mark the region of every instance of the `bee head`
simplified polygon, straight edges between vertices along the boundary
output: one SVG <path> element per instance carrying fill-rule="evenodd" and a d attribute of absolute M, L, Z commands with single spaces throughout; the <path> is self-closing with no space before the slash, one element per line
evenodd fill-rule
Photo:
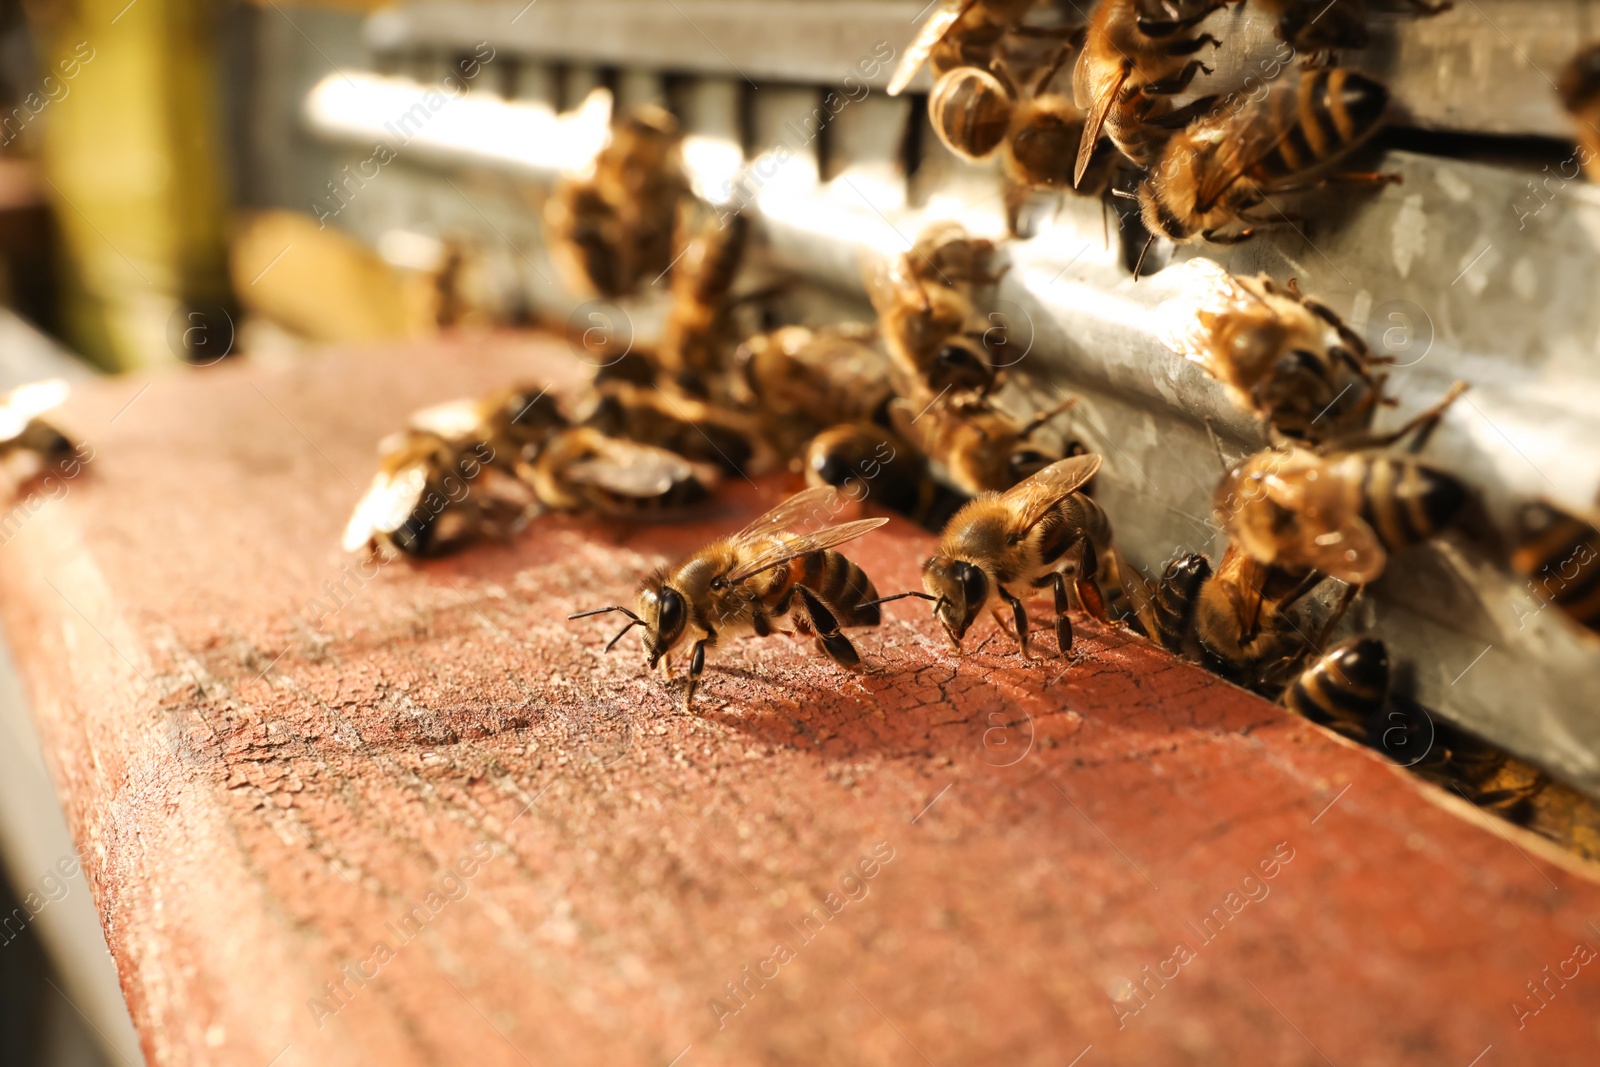
<path fill-rule="evenodd" d="M 650 668 L 654 669 L 663 655 L 671 651 L 679 642 L 687 629 L 689 614 L 686 602 L 682 594 L 660 579 L 649 581 L 641 590 L 638 599 L 639 616 L 645 628 L 643 641 Z"/>
<path fill-rule="evenodd" d="M 923 582 L 925 590 L 935 599 L 934 613 L 957 648 L 979 612 L 988 599 L 990 588 L 989 579 L 983 570 L 969 562 L 944 556 L 933 556 L 923 564 Z"/>

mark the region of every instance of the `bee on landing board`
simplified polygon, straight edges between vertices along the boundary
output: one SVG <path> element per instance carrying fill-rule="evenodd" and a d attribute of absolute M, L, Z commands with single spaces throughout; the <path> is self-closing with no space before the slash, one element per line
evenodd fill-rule
<path fill-rule="evenodd" d="M 419 557 L 435 557 L 452 553 L 482 538 L 508 540 L 537 509 L 531 488 L 501 468 L 498 455 L 488 441 L 456 441 L 426 430 L 411 428 L 391 435 L 379 443 L 379 469 L 347 525 L 342 545 L 346 551 L 389 557 L 399 553 Z"/>
<path fill-rule="evenodd" d="M 1137 191 L 1143 220 L 1150 233 L 1181 243 L 1199 239 L 1221 244 L 1237 243 L 1254 235 L 1252 225 L 1284 220 L 1275 208 L 1271 217 L 1252 214 L 1271 194 L 1307 188 L 1331 177 L 1330 170 L 1378 130 L 1389 98 L 1385 86 L 1349 68 L 1304 70 L 1271 84 L 1267 91 L 1237 111 L 1220 111 L 1196 120 L 1168 139 Z M 1350 174 L 1342 178 L 1377 183 L 1398 181 L 1398 175 Z"/>
<path fill-rule="evenodd" d="M 936 395 L 920 387 L 908 397 L 898 397 L 889 403 L 889 419 L 895 430 L 927 458 L 942 466 L 952 486 L 968 495 L 1005 490 L 1051 465 L 1060 455 L 1051 455 L 1030 440 L 1051 419 L 1074 405 L 1071 399 L 1023 424 L 978 395 Z"/>
<path fill-rule="evenodd" d="M 1235 403 L 1265 420 L 1275 438 L 1314 445 L 1365 430 L 1381 397 L 1382 378 L 1371 375 L 1374 358 L 1363 339 L 1328 307 L 1301 294 L 1292 280 L 1281 287 L 1264 274 L 1254 278 L 1237 278 L 1210 259 L 1196 258 L 1173 271 L 1185 275 L 1178 296 L 1158 308 L 1162 340 L 1173 351 L 1198 364 L 1225 386 Z"/>
<path fill-rule="evenodd" d="M 590 290 L 610 300 L 626 295 L 667 271 L 672 264 L 674 232 L 680 204 L 690 196 L 690 186 L 681 155 L 681 134 L 673 115 L 658 107 L 643 107 L 613 123 L 610 143 L 599 153 L 591 176 L 564 180 L 555 188 L 544 210 L 554 257 L 575 290 Z"/>
<path fill-rule="evenodd" d="M 759 426 L 753 418 L 692 397 L 676 395 L 655 386 L 643 386 L 621 381 L 610 381 L 596 387 L 591 408 L 578 421 L 609 436 L 667 449 L 694 463 L 713 465 L 728 474 L 747 475 L 758 473 L 770 466 L 772 461 L 760 439 Z"/>
<path fill-rule="evenodd" d="M 1022 598 L 1051 587 L 1054 597 L 1058 647 L 1064 655 L 1073 644 L 1066 573 L 1073 569 L 1076 595 L 1087 614 L 1109 623 L 1099 579 L 1101 558 L 1112 554 L 1110 521 L 1095 502 L 1078 491 L 1099 471 L 1101 456 L 1090 454 L 1060 460 L 1004 493 L 986 493 L 969 502 L 950 520 L 940 540 L 938 552 L 923 564 L 924 592 L 904 593 L 884 601 L 913 597 L 932 601 L 934 614 L 957 650 L 981 611 L 988 606 L 1000 628 L 1016 638 L 1022 657 L 1030 659 L 1028 619 Z M 998 605 L 1003 601 L 1010 609 L 1016 630 L 1010 632 Z"/>
<path fill-rule="evenodd" d="M 1172 115 L 1171 97 L 1185 91 L 1197 73 L 1211 70 L 1193 56 L 1205 46 L 1221 44 L 1213 35 L 1193 33 L 1200 22 L 1226 4 L 1226 0 L 1102 0 L 1093 15 L 1074 73 L 1075 105 L 1089 114 L 1079 145 L 1073 175 L 1073 185 L 1080 185 L 1100 136 L 1103 132 L 1129 160 L 1143 167 L 1151 161 L 1160 131 L 1154 121 Z"/>
<path fill-rule="evenodd" d="M 555 433 L 525 468 L 525 476 L 543 508 L 567 512 L 582 512 L 622 520 L 671 519 L 708 498 L 716 472 L 696 465 L 673 451 L 634 441 L 612 437 L 590 427 L 575 427 Z"/>
<path fill-rule="evenodd" d="M 932 532 L 942 531 L 952 515 L 969 499 L 934 478 L 924 457 L 899 435 L 871 422 L 844 423 L 825 430 L 806 445 L 801 461 L 809 485 L 831 485 L 858 502 L 868 502 L 902 514 Z"/>
<path fill-rule="evenodd" d="M 807 440 L 836 422 L 878 422 L 894 394 L 889 357 L 876 346 L 877 329 L 866 324 L 846 323 L 820 327 L 787 326 L 747 338 L 736 352 L 737 386 L 746 404 L 759 412 L 766 425 L 766 435 L 783 455 L 795 455 Z"/>
<path fill-rule="evenodd" d="M 22 477 L 72 464 L 77 458 L 79 446 L 42 416 L 60 406 L 68 397 L 70 390 L 68 383 L 61 379 L 51 379 L 23 385 L 0 396 L 0 464 L 10 464 L 16 456 L 27 456 L 35 469 Z"/>
<path fill-rule="evenodd" d="M 1373 729 L 1388 702 L 1390 677 L 1390 663 L 1384 642 L 1373 638 L 1354 638 L 1337 644 L 1296 677 L 1283 692 L 1279 701 L 1287 709 L 1360 743 L 1374 742 Z"/>
<path fill-rule="evenodd" d="M 663 663 L 670 675 L 672 653 L 686 642 L 692 642 L 684 708 L 691 704 L 704 669 L 706 652 L 726 637 L 746 633 L 764 637 L 778 631 L 773 622 L 791 614 L 796 631 L 815 636 L 817 649 L 848 670 L 859 666 L 859 654 L 841 628 L 878 625 L 880 618 L 875 587 L 864 571 L 835 549 L 888 522 L 881 518 L 818 526 L 838 510 L 838 493 L 829 486 L 799 492 L 740 531 L 646 577 L 639 590 L 636 611 L 619 605 L 573 614 L 572 619 L 621 611 L 631 621 L 606 645 L 607 652 L 634 626 L 644 627 L 644 649 L 651 670 Z M 791 531 L 798 523 L 813 527 L 803 534 Z"/>
<path fill-rule="evenodd" d="M 1382 574 L 1389 556 L 1433 537 L 1464 513 L 1470 497 L 1469 488 L 1456 477 L 1408 456 L 1392 456 L 1375 446 L 1327 453 L 1307 449 L 1267 450 L 1249 458 L 1225 478 L 1216 495 L 1215 514 L 1241 549 L 1257 561 L 1294 572 L 1315 571 L 1356 587 L 1372 583 Z M 1397 431 L 1363 444 L 1386 445 L 1415 432 L 1412 450 L 1420 448 L 1446 409 L 1466 387 L 1459 382 L 1442 401 Z"/>

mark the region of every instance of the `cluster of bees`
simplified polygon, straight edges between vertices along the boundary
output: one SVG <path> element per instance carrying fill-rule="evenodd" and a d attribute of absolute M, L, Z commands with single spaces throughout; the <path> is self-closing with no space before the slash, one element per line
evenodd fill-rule
<path fill-rule="evenodd" d="M 1372 415 L 1386 403 L 1384 363 L 1336 313 L 1289 282 L 1235 277 L 1207 259 L 1184 264 L 1192 283 L 1161 311 L 1165 344 L 1215 377 L 1262 424 L 1271 445 L 1236 464 L 1216 491 L 1213 516 L 1229 542 L 1219 561 L 1184 553 L 1151 578 L 1120 564 L 1109 518 L 1091 493 L 1102 458 L 1047 427 L 1071 402 L 1022 417 L 1001 401 L 1010 363 L 984 312 L 1003 273 L 1002 248 L 951 223 L 934 224 L 901 256 L 862 263 L 876 322 L 751 327 L 762 293 L 738 292 L 750 225 L 695 200 L 683 169 L 680 133 L 668 112 L 648 107 L 620 119 L 590 174 L 564 181 L 546 205 L 552 248 L 574 286 L 613 300 L 636 295 L 670 276 L 666 324 L 656 347 L 603 353 L 590 385 L 566 405 L 529 387 L 427 409 L 382 445 L 380 471 L 348 527 L 348 548 L 428 556 L 481 537 L 507 537 L 543 510 L 628 519 L 672 518 L 710 496 L 721 479 L 789 466 L 809 485 L 745 528 L 643 579 L 634 602 L 573 615 L 623 614 L 627 622 L 605 651 L 638 626 L 651 670 L 687 654 L 686 708 L 698 689 L 708 652 L 730 635 L 800 634 L 841 668 L 861 663 L 847 629 L 879 625 L 885 603 L 920 597 L 957 650 L 986 611 L 1026 657 L 1033 656 L 1025 599 L 1049 592 L 1058 651 L 1071 652 L 1073 612 L 1130 629 L 1351 738 L 1392 751 L 1396 717 L 1408 739 L 1431 729 L 1419 770 L 1512 817 L 1551 785 L 1539 772 L 1427 717 L 1391 687 L 1386 648 L 1370 636 L 1328 643 L 1354 598 L 1400 554 L 1475 514 L 1475 494 L 1461 479 L 1417 457 L 1464 382 L 1395 432 L 1373 433 Z M 1034 191 L 1071 189 L 1134 200 L 1150 240 L 1241 242 L 1272 220 L 1258 213 L 1271 196 L 1342 177 L 1386 181 L 1393 176 L 1333 173 L 1380 125 L 1389 94 L 1377 81 L 1337 64 L 1337 52 L 1366 44 L 1364 5 L 1354 0 L 1250 0 L 1272 11 L 1281 40 L 1306 61 L 1249 98 L 1215 95 L 1175 104 L 1208 69 L 1198 54 L 1221 43 L 1198 28 L 1219 0 L 1102 0 L 1086 25 L 1051 0 L 945 0 L 924 25 L 892 80 L 897 93 L 931 60 L 930 119 L 943 142 L 967 160 L 1000 159 L 1012 232 Z M 852 500 L 896 513 L 940 534 L 937 552 L 922 564 L 922 589 L 883 596 L 841 547 L 890 520 L 835 521 Z M 1539 581 L 1600 541 L 1591 520 L 1538 501 L 1524 509 L 1509 565 Z M 1588 631 L 1600 631 L 1600 569 L 1590 568 L 1549 592 L 1549 599 Z M 1346 586 L 1335 607 L 1314 612 L 1312 593 L 1330 579 Z M 1592 87 L 1566 90 L 1573 106 L 1600 107 Z M 1052 87 L 1074 58 L 1071 97 Z"/>

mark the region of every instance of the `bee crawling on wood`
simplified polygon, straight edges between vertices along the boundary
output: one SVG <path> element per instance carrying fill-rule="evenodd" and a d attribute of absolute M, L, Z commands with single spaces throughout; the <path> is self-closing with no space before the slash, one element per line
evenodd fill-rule
<path fill-rule="evenodd" d="M 841 628 L 878 625 L 880 618 L 876 590 L 865 572 L 835 549 L 888 522 L 880 517 L 833 525 L 825 524 L 840 505 L 836 489 L 825 486 L 801 491 L 733 535 L 715 541 L 685 559 L 656 571 L 641 583 L 635 611 L 619 604 L 574 614 L 572 619 L 619 611 L 631 620 L 606 646 L 607 653 L 634 626 L 644 627 L 644 649 L 651 669 L 662 663 L 670 674 L 671 655 L 688 640 L 692 642 L 685 708 L 690 707 L 704 669 L 706 652 L 725 637 L 748 632 L 763 637 L 778 631 L 774 621 L 792 613 L 796 632 L 815 635 L 817 648 L 843 668 L 856 669 L 860 655 Z M 798 523 L 812 527 L 804 533 L 790 530 Z"/>
<path fill-rule="evenodd" d="M 1080 491 L 1099 469 L 1103 458 L 1093 453 L 1060 460 L 1003 493 L 984 493 L 959 510 L 946 527 L 937 553 L 923 564 L 924 592 L 908 592 L 882 601 L 916 597 L 934 602 L 934 613 L 956 650 L 981 611 L 988 606 L 1002 630 L 1008 629 L 997 604 L 1003 600 L 1011 609 L 1020 653 L 1030 659 L 1027 616 L 1021 596 L 1049 587 L 1053 589 L 1058 647 L 1064 655 L 1073 642 L 1066 574 L 1076 564 L 1074 583 L 1078 599 L 1089 615 L 1110 622 L 1099 582 L 1100 560 L 1113 554 L 1110 523 L 1098 505 Z"/>

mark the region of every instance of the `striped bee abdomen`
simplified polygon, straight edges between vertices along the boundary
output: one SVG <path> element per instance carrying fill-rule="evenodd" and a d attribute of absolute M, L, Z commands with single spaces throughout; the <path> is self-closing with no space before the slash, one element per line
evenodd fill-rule
<path fill-rule="evenodd" d="M 1169 651 L 1181 652 L 1192 624 L 1201 587 L 1212 574 L 1212 568 L 1206 557 L 1193 552 L 1169 562 L 1154 592 L 1151 608 L 1156 633 L 1152 635 Z"/>
<path fill-rule="evenodd" d="M 1381 641 L 1371 638 L 1357 638 L 1343 642 L 1324 655 L 1290 684 L 1279 700 L 1285 707 L 1306 718 L 1360 741 L 1367 741 L 1372 723 L 1387 703 L 1390 671 L 1386 648 Z"/>
<path fill-rule="evenodd" d="M 1360 481 L 1361 517 L 1374 529 L 1387 551 L 1396 552 L 1426 540 L 1450 525 L 1460 514 L 1466 505 L 1468 494 L 1466 485 L 1453 476 L 1411 458 L 1362 457 L 1364 468 Z"/>
<path fill-rule="evenodd" d="M 929 114 L 941 139 L 952 151 L 972 159 L 985 159 L 1001 145 L 1011 119 L 1012 102 L 1004 87 L 993 75 L 977 67 L 962 67 L 948 73 L 937 82 L 929 101 Z"/>
<path fill-rule="evenodd" d="M 1511 558 L 1513 568 L 1533 583 L 1535 595 L 1542 601 L 1552 602 L 1571 619 L 1592 631 L 1600 632 L 1600 533 L 1591 522 L 1543 502 L 1525 505 L 1518 517 L 1518 539 Z"/>
<path fill-rule="evenodd" d="M 792 584 L 802 586 L 814 593 L 835 615 L 840 626 L 877 626 L 881 620 L 881 609 L 876 603 L 878 594 L 871 580 L 859 566 L 839 552 L 830 549 L 809 554 L 793 562 L 791 576 Z"/>
<path fill-rule="evenodd" d="M 1246 176 L 1264 185 L 1273 185 L 1330 162 L 1348 152 L 1376 130 L 1388 101 L 1388 91 L 1382 84 L 1347 68 L 1335 68 L 1304 71 L 1294 92 L 1269 93 L 1265 121 L 1277 136 L 1275 147 L 1250 168 Z"/>

